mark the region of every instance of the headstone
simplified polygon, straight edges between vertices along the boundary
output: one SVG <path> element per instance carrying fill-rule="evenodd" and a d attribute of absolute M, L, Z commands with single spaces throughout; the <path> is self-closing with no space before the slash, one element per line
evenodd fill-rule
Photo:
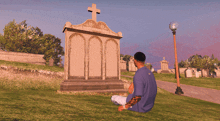
<path fill-rule="evenodd" d="M 170 72 L 174 74 L 175 73 L 175 69 L 170 69 Z"/>
<path fill-rule="evenodd" d="M 123 37 L 121 32 L 116 33 L 111 30 L 105 23 L 100 21 L 98 23 L 96 20 L 96 13 L 100 13 L 100 10 L 96 9 L 96 5 L 92 3 L 92 8 L 88 6 L 88 11 L 92 12 L 92 19 L 88 19 L 83 23 L 79 25 L 73 25 L 69 22 L 66 22 L 65 27 L 64 25 L 63 31 L 65 34 L 65 51 L 64 74 L 64 80 L 60 86 L 60 91 L 90 91 L 92 90 L 96 92 L 128 92 L 124 89 L 124 85 L 120 78 L 121 73 L 120 68 L 120 39 Z"/>
<path fill-rule="evenodd" d="M 146 67 L 150 70 L 151 70 L 150 67 L 150 63 L 147 63 Z"/>
<path fill-rule="evenodd" d="M 123 72 L 127 71 L 126 66 L 126 61 L 123 60 L 123 56 L 122 58 L 121 56 L 120 65 L 121 72 Z"/>
<path fill-rule="evenodd" d="M 185 74 L 185 71 L 188 69 L 186 68 L 179 68 L 180 75 L 181 74 Z"/>
<path fill-rule="evenodd" d="M 216 74 L 216 78 L 220 78 L 220 67 L 218 65 L 217 69 L 215 69 Z"/>
<path fill-rule="evenodd" d="M 192 76 L 192 69 L 188 67 L 188 68 L 185 72 L 185 77 L 187 78 L 191 78 Z"/>
<path fill-rule="evenodd" d="M 165 60 L 165 58 L 164 56 L 162 61 L 160 61 L 161 65 L 161 73 L 170 73 L 168 65 L 169 62 Z"/>
<path fill-rule="evenodd" d="M 196 78 L 199 78 L 201 75 L 201 71 L 196 71 L 195 74 Z"/>
<path fill-rule="evenodd" d="M 199 77 L 203 76 L 202 75 L 202 72 L 201 71 L 197 71 L 199 72 Z"/>
<path fill-rule="evenodd" d="M 62 59 L 60 57 L 59 67 L 62 67 Z"/>
<path fill-rule="evenodd" d="M 130 60 L 128 64 L 129 65 L 129 69 L 127 69 L 131 72 L 135 72 L 134 71 L 136 72 L 138 70 L 134 63 L 134 57 L 130 57 Z"/>
<path fill-rule="evenodd" d="M 49 66 L 53 66 L 54 62 L 55 61 L 51 58 L 50 60 L 49 58 Z"/>
<path fill-rule="evenodd" d="M 209 75 L 209 70 L 207 69 L 202 69 L 202 77 L 208 77 Z"/>
<path fill-rule="evenodd" d="M 197 70 L 197 68 L 190 68 L 192 69 L 192 73 L 194 76 Z"/>
<path fill-rule="evenodd" d="M 152 67 L 151 72 L 154 72 L 154 68 L 153 69 Z"/>

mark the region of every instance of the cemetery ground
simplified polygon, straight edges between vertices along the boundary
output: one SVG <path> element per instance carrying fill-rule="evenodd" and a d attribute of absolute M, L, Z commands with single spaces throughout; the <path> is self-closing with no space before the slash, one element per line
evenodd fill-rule
<path fill-rule="evenodd" d="M 113 104 L 110 99 L 112 94 L 93 94 L 89 93 L 63 94 L 57 93 L 60 87 L 60 83 L 64 80 L 56 77 L 51 77 L 43 75 L 32 75 L 16 74 L 9 71 L 4 70 L 0 69 L 0 120 L 77 120 L 145 120 L 212 120 L 220 120 L 220 105 L 213 103 L 201 100 L 183 96 L 175 95 L 168 92 L 162 89 L 158 88 L 158 91 L 153 109 L 149 112 L 145 113 L 141 113 L 125 110 L 121 112 L 117 112 L 118 106 Z M 29 68 L 50 70 L 63 71 L 63 68 L 55 67 L 44 66 L 29 64 L 24 64 L 4 61 L 4 62 L 4 64 L 12 65 L 22 67 Z M 175 81 L 174 75 L 163 75 L 155 74 L 156 79 L 165 81 L 169 81 L 172 77 Z M 210 82 L 205 85 L 211 85 L 214 83 L 211 78 L 206 78 Z M 134 73 L 128 72 L 130 73 L 123 72 L 122 75 L 134 75 Z M 121 78 L 132 81 L 132 79 L 123 77 Z M 179 82 L 183 83 L 182 78 Z M 3 61 L 0 61 L 1 65 Z M 215 86 L 208 86 L 211 87 Z"/>
<path fill-rule="evenodd" d="M 180 79 L 180 84 L 183 84 L 188 85 L 201 87 L 215 89 L 220 90 L 220 78 L 203 77 L 196 78 L 196 77 L 189 78 L 185 78 L 184 74 L 180 74 L 181 78 Z M 156 73 L 154 73 L 155 79 L 158 80 L 170 82 L 177 83 L 175 76 L 175 74 Z M 121 75 L 135 76 L 134 75 L 136 74 L 133 72 L 122 72 Z M 130 80 L 131 83 L 133 80 L 132 78 L 124 77 L 121 78 L 123 79 Z"/>

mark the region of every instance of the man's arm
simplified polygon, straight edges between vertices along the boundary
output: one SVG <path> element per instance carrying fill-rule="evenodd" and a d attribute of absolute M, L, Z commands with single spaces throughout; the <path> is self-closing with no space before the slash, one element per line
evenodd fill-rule
<path fill-rule="evenodd" d="M 136 96 L 132 98 L 129 102 L 125 104 L 125 107 L 126 109 L 134 105 L 141 100 L 141 96 Z"/>
<path fill-rule="evenodd" d="M 128 91 L 131 95 L 132 94 L 134 90 L 134 87 L 133 83 L 129 86 Z"/>

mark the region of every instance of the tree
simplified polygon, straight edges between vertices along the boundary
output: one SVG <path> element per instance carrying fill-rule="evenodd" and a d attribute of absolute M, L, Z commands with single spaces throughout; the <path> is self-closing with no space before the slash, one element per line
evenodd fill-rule
<path fill-rule="evenodd" d="M 56 66 L 58 62 L 60 62 L 61 55 L 64 55 L 63 47 L 59 44 L 61 44 L 61 39 L 57 38 L 53 35 L 49 34 L 43 35 L 43 32 L 37 27 L 27 26 L 26 20 L 23 21 L 18 24 L 13 20 L 6 25 L 4 29 L 4 37 L 0 36 L 0 47 L 4 50 L 17 52 L 21 52 L 39 54 L 44 54 L 44 59 L 45 59 L 47 63 L 51 57 L 52 58 L 54 59 L 54 63 Z"/>
<path fill-rule="evenodd" d="M 205 69 L 209 69 L 211 64 L 210 65 L 211 58 L 209 56 L 205 55 L 204 55 L 202 60 L 201 67 L 201 68 Z"/>
<path fill-rule="evenodd" d="M 212 54 L 211 59 L 214 60 L 215 59 L 214 54 Z"/>
<path fill-rule="evenodd" d="M 4 50 L 5 40 L 3 35 L 1 33 L 0 36 L 0 49 L 3 50 Z"/>
<path fill-rule="evenodd" d="M 197 54 L 195 55 L 193 55 L 188 58 L 189 63 L 190 62 L 194 59 L 193 58 L 197 57 L 202 59 L 202 56 Z"/>
<path fill-rule="evenodd" d="M 4 41 L 1 41 L 2 47 L 4 50 L 18 52 L 23 52 L 30 53 L 31 48 L 30 44 L 28 37 L 31 32 L 30 27 L 31 29 L 31 26 L 27 27 L 26 20 L 22 21 L 21 23 L 17 24 L 15 20 L 13 20 L 7 24 L 3 30 L 4 32 Z"/>
<path fill-rule="evenodd" d="M 178 67 L 181 68 L 187 67 L 186 66 L 186 65 L 184 61 L 182 59 L 180 63 L 178 63 Z M 174 66 L 175 68 L 175 63 Z"/>
<path fill-rule="evenodd" d="M 202 61 L 203 63 L 202 59 L 204 59 L 199 55 L 195 54 L 197 55 L 192 55 L 194 56 L 190 62 L 189 66 L 193 68 L 196 68 L 201 70 L 203 68 Z"/>
<path fill-rule="evenodd" d="M 5 27 L 3 30 L 4 32 L 4 40 L 1 42 L 4 50 L 11 51 L 16 51 L 18 46 L 19 46 L 18 43 L 18 41 L 16 41 L 18 37 L 18 27 L 14 19 L 13 21 L 9 22 Z"/>
<path fill-rule="evenodd" d="M 42 48 L 41 49 L 44 54 L 44 57 L 43 57 L 46 61 L 48 63 L 50 58 L 53 58 L 54 60 L 54 64 L 57 65 L 58 65 L 58 61 L 59 63 L 61 58 L 59 55 L 63 55 L 62 56 L 64 55 L 63 47 L 59 44 L 61 44 L 61 39 L 57 38 L 53 35 L 49 34 L 45 34 L 42 39 L 42 46 L 41 46 Z"/>
<path fill-rule="evenodd" d="M 218 69 L 216 67 L 219 61 L 218 60 L 218 59 L 214 57 L 214 55 L 213 53 L 208 63 L 209 67 L 208 65 L 209 72 L 215 74 L 215 69 Z M 216 63 L 216 66 L 215 65 Z"/>
<path fill-rule="evenodd" d="M 122 54 L 120 54 L 120 58 L 123 57 L 125 56 Z"/>
<path fill-rule="evenodd" d="M 130 61 L 130 57 L 133 57 L 130 55 L 124 55 L 123 60 L 128 61 L 126 62 Z"/>
<path fill-rule="evenodd" d="M 147 64 L 143 64 L 147 67 L 148 67 L 149 70 L 153 69 L 152 68 L 152 64 L 150 63 L 145 63 Z"/>
<path fill-rule="evenodd" d="M 133 57 L 130 55 L 124 55 L 123 60 L 126 61 L 126 67 L 128 70 L 128 65 L 129 67 L 128 63 L 130 59 L 130 57 Z"/>

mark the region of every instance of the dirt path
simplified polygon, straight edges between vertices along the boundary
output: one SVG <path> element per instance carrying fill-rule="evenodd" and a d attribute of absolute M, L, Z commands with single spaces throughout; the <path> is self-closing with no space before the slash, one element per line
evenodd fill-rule
<path fill-rule="evenodd" d="M 180 96 L 186 96 L 207 101 L 215 103 L 220 104 L 220 90 L 213 89 L 200 87 L 188 85 L 182 84 L 180 84 L 180 86 L 183 92 L 185 93 Z M 176 83 L 168 82 L 157 80 L 156 81 L 158 87 L 170 92 L 171 93 L 175 94 L 176 88 L 177 88 L 177 84 Z M 133 78 L 132 76 L 122 75 L 121 76 Z"/>

